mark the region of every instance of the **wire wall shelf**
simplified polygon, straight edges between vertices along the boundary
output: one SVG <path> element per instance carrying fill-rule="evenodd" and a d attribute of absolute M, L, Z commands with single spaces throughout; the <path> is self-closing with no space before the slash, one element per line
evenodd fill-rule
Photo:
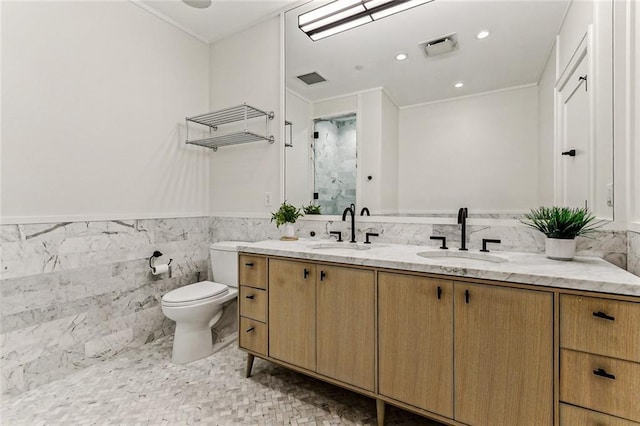
<path fill-rule="evenodd" d="M 220 147 L 262 141 L 266 141 L 272 145 L 275 141 L 274 136 L 267 136 L 268 126 L 268 121 L 274 119 L 274 111 L 269 112 L 250 106 L 245 103 L 241 105 L 186 118 L 187 134 L 187 138 L 186 143 L 210 148 L 216 151 Z M 194 140 L 189 140 L 189 122 L 202 125 L 208 127 L 211 133 L 217 131 L 219 126 L 234 123 L 243 123 L 243 130 L 231 133 Z M 248 130 L 248 124 L 250 119 L 265 117 L 265 134 L 260 134 Z"/>

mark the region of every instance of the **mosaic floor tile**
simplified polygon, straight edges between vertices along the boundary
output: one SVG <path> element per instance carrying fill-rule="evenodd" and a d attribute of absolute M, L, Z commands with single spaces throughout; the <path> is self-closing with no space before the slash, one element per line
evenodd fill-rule
<path fill-rule="evenodd" d="M 168 336 L 136 349 L 128 350 L 107 361 L 89 367 L 62 379 L 2 401 L 0 415 L 0 425 L 273 425 L 303 425 L 307 426 L 352 425 L 375 425 L 376 413 L 374 400 L 272 364 L 256 358 L 251 379 L 244 378 L 245 354 L 233 344 L 208 358 L 186 365 L 175 365 L 170 362 L 172 337 Z M 387 425 L 440 425 L 394 407 L 387 406 Z"/>

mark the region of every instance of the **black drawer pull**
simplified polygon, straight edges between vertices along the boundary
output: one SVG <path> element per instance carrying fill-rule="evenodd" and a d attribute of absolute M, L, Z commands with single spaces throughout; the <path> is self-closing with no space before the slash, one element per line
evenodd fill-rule
<path fill-rule="evenodd" d="M 320 281 L 324 281 L 325 277 L 326 279 L 326 275 L 325 271 L 321 271 L 320 274 Z"/>
<path fill-rule="evenodd" d="M 249 267 L 253 267 L 254 265 L 254 263 L 245 263 L 245 266 Z"/>
<path fill-rule="evenodd" d="M 469 290 L 465 290 L 465 301 L 468 305 L 470 302 L 470 295 Z"/>
<path fill-rule="evenodd" d="M 592 370 L 594 375 L 614 380 L 616 379 L 615 375 L 606 372 L 606 370 L 600 368 L 596 370 Z"/>
<path fill-rule="evenodd" d="M 442 295 L 442 289 L 439 285 L 437 288 L 437 298 L 440 299 L 441 299 Z"/>
<path fill-rule="evenodd" d="M 303 278 L 306 279 L 307 279 L 307 276 L 308 278 L 310 272 L 309 271 L 309 270 L 305 268 L 303 274 Z"/>
<path fill-rule="evenodd" d="M 254 331 L 255 327 L 252 327 L 248 329 L 245 331 L 248 333 Z"/>
<path fill-rule="evenodd" d="M 611 321 L 615 321 L 615 317 L 607 315 L 606 313 L 599 311 L 597 312 L 593 312 L 593 316 L 596 317 L 607 320 Z"/>
<path fill-rule="evenodd" d="M 247 295 L 246 298 L 247 299 L 253 300 L 255 297 L 254 295 Z"/>

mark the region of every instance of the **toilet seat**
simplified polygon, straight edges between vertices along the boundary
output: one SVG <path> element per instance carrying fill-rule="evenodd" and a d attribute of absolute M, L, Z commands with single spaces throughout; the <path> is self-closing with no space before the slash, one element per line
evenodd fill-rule
<path fill-rule="evenodd" d="M 175 289 L 166 294 L 162 298 L 162 303 L 164 306 L 173 307 L 188 306 L 211 301 L 222 298 L 229 293 L 229 288 L 227 285 L 209 281 L 202 281 Z"/>

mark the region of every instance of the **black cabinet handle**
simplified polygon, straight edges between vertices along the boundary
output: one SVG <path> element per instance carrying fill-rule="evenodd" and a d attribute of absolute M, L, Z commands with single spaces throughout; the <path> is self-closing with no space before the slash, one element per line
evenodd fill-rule
<path fill-rule="evenodd" d="M 442 295 L 442 289 L 439 285 L 437 288 L 437 298 L 440 299 L 441 299 Z"/>
<path fill-rule="evenodd" d="M 247 295 L 246 298 L 247 299 L 253 300 L 255 296 L 253 295 Z"/>
<path fill-rule="evenodd" d="M 571 150 L 563 152 L 562 153 L 563 156 L 567 156 L 574 157 L 576 156 L 576 151 L 575 149 L 571 149 Z"/>
<path fill-rule="evenodd" d="M 245 263 L 245 266 L 249 267 L 253 267 L 255 265 L 252 263 Z"/>
<path fill-rule="evenodd" d="M 607 320 L 611 321 L 615 321 L 615 317 L 607 315 L 607 314 L 601 311 L 597 311 L 599 312 L 593 312 L 593 316 L 596 317 Z"/>
<path fill-rule="evenodd" d="M 305 268 L 303 274 L 303 278 L 306 279 L 307 279 L 307 278 L 309 274 L 309 270 Z"/>
<path fill-rule="evenodd" d="M 470 295 L 469 290 L 465 290 L 465 301 L 468 305 L 470 302 Z"/>
<path fill-rule="evenodd" d="M 614 380 L 616 379 L 615 375 L 609 373 L 605 370 L 601 368 L 592 371 L 594 375 Z"/>
<path fill-rule="evenodd" d="M 326 275 L 325 271 L 321 271 L 320 274 L 320 281 L 324 281 L 324 278 L 325 280 Z"/>
<path fill-rule="evenodd" d="M 255 327 L 252 327 L 248 329 L 245 331 L 248 333 L 254 331 Z"/>

